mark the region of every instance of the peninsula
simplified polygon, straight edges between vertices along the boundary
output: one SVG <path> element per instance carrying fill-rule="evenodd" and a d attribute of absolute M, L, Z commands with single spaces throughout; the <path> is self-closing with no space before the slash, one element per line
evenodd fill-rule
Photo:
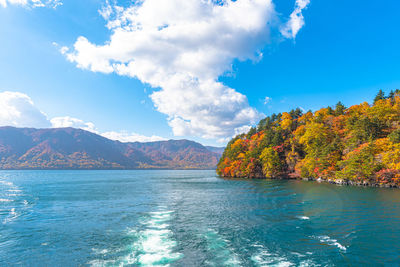
<path fill-rule="evenodd" d="M 363 103 L 346 108 L 340 101 L 335 107 L 326 107 L 314 112 L 309 111 L 304 113 L 298 108 L 289 112 L 274 114 L 261 120 L 257 126 L 250 129 L 247 133 L 236 136 L 228 144 L 218 164 L 217 173 L 223 177 L 293 179 L 308 179 L 343 184 L 390 187 L 400 187 L 400 90 L 391 91 L 387 97 L 381 89 L 374 99 L 373 104 Z"/>

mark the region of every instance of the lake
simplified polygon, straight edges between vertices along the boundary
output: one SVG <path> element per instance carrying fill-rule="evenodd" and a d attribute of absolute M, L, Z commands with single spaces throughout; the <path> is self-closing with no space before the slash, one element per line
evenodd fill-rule
<path fill-rule="evenodd" d="M 275 180 L 229 180 L 218 178 L 214 171 L 198 171 L 132 170 L 128 171 L 0 171 L 0 266 L 169 266 L 335 266 L 400 265 L 400 189 L 367 188 L 321 184 L 315 182 Z"/>

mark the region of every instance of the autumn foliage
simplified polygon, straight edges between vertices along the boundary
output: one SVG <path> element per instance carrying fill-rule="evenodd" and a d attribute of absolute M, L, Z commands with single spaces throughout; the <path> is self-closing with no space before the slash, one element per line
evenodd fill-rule
<path fill-rule="evenodd" d="M 266 177 L 271 178 L 283 177 L 304 178 L 320 178 L 326 180 L 341 180 L 367 184 L 400 186 L 400 91 L 396 90 L 386 97 L 382 91 L 378 93 L 372 105 L 365 102 L 348 108 L 339 102 L 335 107 L 323 108 L 315 112 L 309 111 L 305 113 L 298 109 L 280 114 L 274 114 L 261 120 L 257 126 L 252 128 L 248 133 L 238 135 L 229 142 L 218 165 L 217 172 L 220 176 L 227 177 L 258 178 Z"/>

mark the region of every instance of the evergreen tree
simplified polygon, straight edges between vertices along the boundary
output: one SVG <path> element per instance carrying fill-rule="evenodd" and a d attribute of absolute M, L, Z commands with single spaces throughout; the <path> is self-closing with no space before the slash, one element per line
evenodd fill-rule
<path fill-rule="evenodd" d="M 255 127 L 252 127 L 247 134 L 247 138 L 251 138 L 252 134 L 253 135 L 257 132 Z"/>
<path fill-rule="evenodd" d="M 338 117 L 338 115 L 343 115 L 346 108 L 342 103 L 340 100 L 336 105 L 335 109 L 335 113 Z"/>
<path fill-rule="evenodd" d="M 393 90 L 391 90 L 388 96 L 389 99 L 394 99 L 395 94 Z"/>
<path fill-rule="evenodd" d="M 385 99 L 385 95 L 382 89 L 380 89 L 378 93 L 374 99 L 374 105 L 377 101 Z"/>

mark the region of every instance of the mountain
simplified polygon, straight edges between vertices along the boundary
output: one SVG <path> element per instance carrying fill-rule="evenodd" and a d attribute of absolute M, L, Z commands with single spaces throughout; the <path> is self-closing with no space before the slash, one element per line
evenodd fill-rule
<path fill-rule="evenodd" d="M 204 146 L 210 151 L 216 153 L 222 156 L 223 153 L 225 149 L 225 147 L 220 147 L 208 146 Z"/>
<path fill-rule="evenodd" d="M 168 169 L 211 169 L 215 168 L 221 154 L 213 152 L 200 144 L 189 140 L 174 140 L 142 143 L 138 142 L 128 143 L 121 143 L 81 129 L 69 128 L 36 129 L 30 128 L 0 127 L 0 169 L 140 169 L 145 168 Z"/>

